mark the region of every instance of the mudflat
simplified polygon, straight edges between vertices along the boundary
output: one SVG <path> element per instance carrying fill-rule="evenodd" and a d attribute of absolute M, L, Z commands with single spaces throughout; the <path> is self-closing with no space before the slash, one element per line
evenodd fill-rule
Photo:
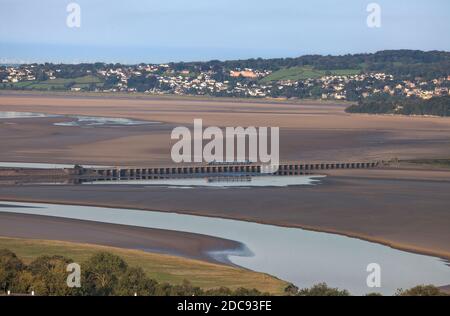
<path fill-rule="evenodd" d="M 407 159 L 416 158 L 450 157 L 450 118 L 345 114 L 346 105 L 303 101 L 299 103 L 262 102 L 239 100 L 230 100 L 166 98 L 123 98 L 29 95 L 0 95 L 0 111 L 19 111 L 55 114 L 118 117 L 162 122 L 155 125 L 84 128 L 52 125 L 64 118 L 35 118 L 7 120 L 0 120 L 0 146 L 9 149 L 0 151 L 0 161 L 87 163 L 123 165 L 152 165 L 171 162 L 170 151 L 173 142 L 169 136 L 175 126 L 191 126 L 195 118 L 202 118 L 205 126 L 280 126 L 280 159 L 284 161 L 295 160 L 317 161 L 391 159 L 395 157 Z"/>

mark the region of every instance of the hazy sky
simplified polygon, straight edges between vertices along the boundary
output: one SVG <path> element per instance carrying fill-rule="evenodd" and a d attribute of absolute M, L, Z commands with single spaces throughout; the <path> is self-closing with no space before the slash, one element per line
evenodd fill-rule
<path fill-rule="evenodd" d="M 404 48 L 428 50 L 450 50 L 450 0 L 384 0 L 380 1 L 344 0 L 179 0 L 0 0 L 0 62 L 25 61 L 79 62 L 83 61 L 152 62 L 247 58 L 254 57 L 289 57 L 312 53 L 327 54 L 340 54 Z M 81 6 L 81 28 L 69 28 L 66 24 L 66 6 L 73 1 Z M 381 28 L 369 28 L 366 22 L 367 16 L 366 7 L 371 1 L 381 5 Z"/>

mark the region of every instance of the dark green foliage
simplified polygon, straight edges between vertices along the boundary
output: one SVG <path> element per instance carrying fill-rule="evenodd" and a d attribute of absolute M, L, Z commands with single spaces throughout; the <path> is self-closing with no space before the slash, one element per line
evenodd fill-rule
<path fill-rule="evenodd" d="M 346 290 L 340 290 L 336 288 L 332 288 L 328 287 L 326 283 L 321 283 L 319 284 L 312 286 L 314 287 L 308 288 L 300 289 L 297 294 L 297 296 L 350 296 L 350 293 Z"/>
<path fill-rule="evenodd" d="M 125 261 L 119 257 L 109 253 L 101 252 L 90 258 L 83 266 L 83 273 L 82 284 L 84 284 L 84 291 L 92 295 L 100 295 L 98 296 L 112 295 L 114 292 L 123 275 L 128 272 L 128 267 Z"/>
<path fill-rule="evenodd" d="M 156 77 L 154 76 L 145 77 L 141 76 L 137 77 L 138 76 L 132 76 L 128 81 L 128 86 L 136 89 L 136 91 L 140 92 L 144 92 L 147 90 L 152 89 L 158 86 L 159 83 Z"/>
<path fill-rule="evenodd" d="M 144 272 L 141 268 L 136 268 L 132 267 L 128 268 L 126 272 L 122 274 L 118 280 L 117 288 L 115 290 L 115 295 L 126 296 L 131 296 L 135 294 L 142 296 L 154 295 L 159 284 L 154 280 L 147 278 Z"/>
<path fill-rule="evenodd" d="M 65 295 L 70 295 L 74 293 L 72 289 L 68 287 L 66 283 L 67 279 L 67 273 L 66 269 L 71 260 L 61 256 L 41 256 L 32 262 L 27 268 L 27 272 L 31 273 L 32 283 L 34 284 L 33 289 L 41 295 L 56 295 L 60 296 Z"/>
<path fill-rule="evenodd" d="M 24 265 L 20 259 L 12 252 L 8 250 L 4 249 L 0 249 L 0 291 L 6 291 L 11 287 L 14 280 L 17 276 L 23 269 Z"/>
<path fill-rule="evenodd" d="M 424 100 L 417 98 L 404 98 L 386 95 L 382 94 L 382 95 L 373 96 L 359 101 L 358 105 L 352 105 L 345 110 L 350 113 L 361 113 L 384 114 L 422 115 L 445 116 L 450 116 L 450 96 L 434 97 L 428 100 Z"/>
<path fill-rule="evenodd" d="M 374 292 L 373 293 L 369 293 L 364 296 L 384 296 L 380 293 Z"/>

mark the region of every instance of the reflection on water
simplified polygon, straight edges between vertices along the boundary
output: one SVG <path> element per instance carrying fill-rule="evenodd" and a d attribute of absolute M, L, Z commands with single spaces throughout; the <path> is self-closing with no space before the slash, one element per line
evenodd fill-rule
<path fill-rule="evenodd" d="M 0 168 L 22 168 L 43 169 L 53 169 L 70 168 L 74 168 L 75 164 L 63 164 L 41 163 L 35 163 L 13 162 L 0 162 Z M 82 165 L 83 167 L 90 168 L 107 168 L 110 166 L 88 165 Z"/>
<path fill-rule="evenodd" d="M 36 118 L 47 117 L 50 116 L 42 113 L 24 112 L 20 112 L 8 111 L 4 112 L 0 111 L 0 119 L 7 119 L 26 118 Z"/>
<path fill-rule="evenodd" d="M 157 186 L 163 186 L 187 189 L 185 188 L 204 187 L 282 187 L 304 185 L 312 185 L 320 181 L 324 176 L 277 176 L 269 175 L 261 176 L 228 176 L 177 178 L 156 179 L 148 180 L 114 180 L 106 181 L 84 182 L 83 184 L 97 185 L 102 184 L 102 185 L 107 184 L 118 185 L 123 184 Z"/>
<path fill-rule="evenodd" d="M 370 292 L 378 292 L 391 295 L 399 288 L 408 288 L 421 284 L 445 285 L 450 283 L 450 269 L 442 259 L 400 251 L 378 244 L 332 234 L 315 232 L 294 228 L 288 228 L 234 220 L 159 212 L 63 205 L 2 202 L 1 203 L 25 207 L 23 208 L 0 208 L 0 211 L 61 217 L 102 222 L 203 234 L 242 242 L 249 249 L 244 253 L 213 253 L 214 256 L 227 255 L 230 261 L 245 268 L 267 273 L 291 282 L 301 287 L 307 287 L 320 282 L 325 282 L 330 286 L 348 289 L 353 294 L 364 294 Z M 368 288 L 366 284 L 368 273 L 366 269 L 369 263 L 378 263 L 381 267 L 381 288 Z M 25 208 L 28 206 L 36 206 L 41 208 Z M 302 207 L 299 201 L 298 209 Z"/>
<path fill-rule="evenodd" d="M 83 116 L 69 116 L 75 119 L 75 121 L 54 123 L 54 125 L 59 126 L 76 126 L 81 127 L 85 126 L 89 127 L 98 126 L 129 126 L 151 124 L 155 124 L 159 122 L 141 121 L 124 118 L 111 118 L 105 117 Z"/>
<path fill-rule="evenodd" d="M 59 118 L 69 118 L 74 120 L 67 122 L 57 122 L 52 125 L 59 126 L 71 126 L 84 127 L 107 126 L 131 126 L 151 124 L 159 124 L 159 122 L 147 121 L 143 121 L 124 118 L 99 117 L 95 116 L 64 115 L 53 115 L 41 113 L 23 112 L 0 112 L 0 119 L 6 119 L 29 118 L 42 118 L 46 117 Z"/>

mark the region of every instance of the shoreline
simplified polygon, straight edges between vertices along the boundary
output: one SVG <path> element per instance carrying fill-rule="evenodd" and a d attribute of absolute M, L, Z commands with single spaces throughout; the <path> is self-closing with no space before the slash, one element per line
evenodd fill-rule
<path fill-rule="evenodd" d="M 130 99 L 153 100 L 172 100 L 179 101 L 184 99 L 189 101 L 205 101 L 224 102 L 247 103 L 265 103 L 294 104 L 303 105 L 307 104 L 316 105 L 337 105 L 348 106 L 354 104 L 355 102 L 336 100 L 308 99 L 294 99 L 272 98 L 261 98 L 251 97 L 247 98 L 237 97 L 225 97 L 194 95 L 156 94 L 148 94 L 136 92 L 135 93 L 121 92 L 82 92 L 60 91 L 45 91 L 31 90 L 27 91 L 21 90 L 12 90 L 0 89 L 0 96 L 12 96 L 35 97 L 60 97 L 99 98 Z"/>
<path fill-rule="evenodd" d="M 0 212 L 0 237 L 39 240 L 53 240 L 57 241 L 81 243 L 141 251 L 151 253 L 182 257 L 211 263 L 236 267 L 229 259 L 227 255 L 215 255 L 216 252 L 224 253 L 239 252 L 246 246 L 239 242 L 232 240 L 202 234 L 121 224 L 115 224 L 98 221 L 83 220 L 56 216 L 16 213 L 13 206 L 2 204 L 1 208 L 11 208 L 11 210 Z"/>
<path fill-rule="evenodd" d="M 444 252 L 427 249 L 420 247 L 416 247 L 402 243 L 390 241 L 386 239 L 378 238 L 362 234 L 343 231 L 330 228 L 310 226 L 308 225 L 285 225 L 262 220 L 255 221 L 245 217 L 246 216 L 236 217 L 229 217 L 221 216 L 205 215 L 187 211 L 165 211 L 146 208 L 134 207 L 113 206 L 112 204 L 102 203 L 72 203 L 65 201 L 51 201 L 27 199 L 7 199 L 1 198 L 1 201 L 5 202 L 32 203 L 37 203 L 57 205 L 73 205 L 97 207 L 111 208 L 125 210 L 130 209 L 144 211 L 190 215 L 195 216 L 217 218 L 241 221 L 288 228 L 296 228 L 321 233 L 333 234 L 379 244 L 398 250 L 422 255 L 436 257 L 446 261 L 450 261 L 450 252 Z"/>
<path fill-rule="evenodd" d="M 81 92 L 59 91 L 37 91 L 32 90 L 28 91 L 18 90 L 4 90 L 0 89 L 0 96 L 13 97 L 42 97 L 55 98 L 60 97 L 88 99 L 108 99 L 112 98 L 120 100 L 128 100 L 178 101 L 187 100 L 185 101 L 217 102 L 225 102 L 258 104 L 303 105 L 309 105 L 313 106 L 322 105 L 333 105 L 345 107 L 344 112 L 350 116 L 394 117 L 415 118 L 425 118 L 448 119 L 450 116 L 440 115 L 434 115 L 428 114 L 424 115 L 416 114 L 373 113 L 361 112 L 347 112 L 346 108 L 357 103 L 356 101 L 334 100 L 312 99 L 305 98 L 301 99 L 273 98 L 261 98 L 251 97 L 247 98 L 237 97 L 228 97 L 200 95 L 150 94 L 140 93 L 136 92 L 132 93 L 124 92 Z"/>
<path fill-rule="evenodd" d="M 209 289 L 224 286 L 235 289 L 242 287 L 255 288 L 278 295 L 283 295 L 288 282 L 268 274 L 226 265 L 219 263 L 213 263 L 202 260 L 185 258 L 166 254 L 152 253 L 139 250 L 91 244 L 53 240 L 31 239 L 0 237 L 0 248 L 10 249 L 28 264 L 43 254 L 51 255 L 61 255 L 70 258 L 76 262 L 83 262 L 96 253 L 105 251 L 122 257 L 130 266 L 141 267 L 147 275 L 159 282 L 175 284 L 180 284 L 187 279 L 201 288 Z"/>

